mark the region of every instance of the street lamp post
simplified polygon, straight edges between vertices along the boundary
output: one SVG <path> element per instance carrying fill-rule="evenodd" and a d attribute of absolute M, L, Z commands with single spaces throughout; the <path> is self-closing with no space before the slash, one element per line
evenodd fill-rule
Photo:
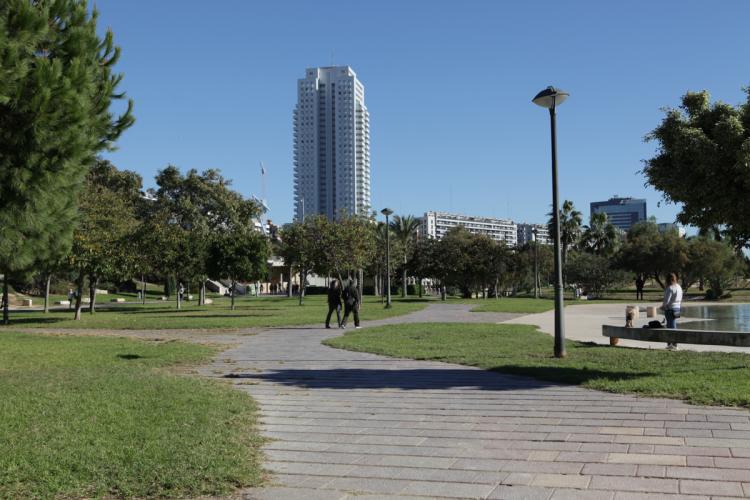
<path fill-rule="evenodd" d="M 556 107 L 560 104 L 570 95 L 566 92 L 550 86 L 540 92 L 533 98 L 532 102 L 549 110 L 551 127 L 552 186 L 553 194 L 553 219 L 554 241 L 555 295 L 555 330 L 554 353 L 555 357 L 562 358 L 566 356 L 564 326 L 562 265 L 561 254 L 561 240 L 559 214 L 557 168 L 556 119 Z"/>
<path fill-rule="evenodd" d="M 394 212 L 388 208 L 384 208 L 381 212 L 386 218 L 386 303 L 385 308 L 392 308 L 391 297 L 390 272 L 390 249 L 389 232 L 390 234 L 389 225 L 389 216 Z"/>
<path fill-rule="evenodd" d="M 534 247 L 534 271 L 535 283 L 534 285 L 535 299 L 538 299 L 540 294 L 539 285 L 539 279 L 538 256 L 538 230 L 535 226 L 532 230 L 533 235 Z"/>

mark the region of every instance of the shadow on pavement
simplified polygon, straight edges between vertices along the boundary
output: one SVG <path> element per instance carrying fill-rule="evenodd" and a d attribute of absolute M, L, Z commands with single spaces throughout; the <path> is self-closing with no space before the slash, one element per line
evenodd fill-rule
<path fill-rule="evenodd" d="M 348 389 L 370 389 L 435 390 L 459 388 L 497 391 L 541 388 L 545 387 L 566 386 L 570 383 L 579 383 L 592 378 L 605 378 L 617 380 L 649 375 L 565 368 L 531 368 L 511 366 L 502 368 L 503 376 L 497 370 L 489 371 L 473 369 L 405 369 L 398 370 L 342 368 L 338 369 L 300 369 L 276 370 L 265 373 L 234 373 L 223 376 L 227 378 L 234 378 L 263 380 L 280 384 L 305 388 Z"/>

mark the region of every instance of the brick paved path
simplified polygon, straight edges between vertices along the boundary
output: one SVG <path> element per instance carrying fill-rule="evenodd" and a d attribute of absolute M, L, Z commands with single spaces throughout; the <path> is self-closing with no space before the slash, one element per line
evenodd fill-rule
<path fill-rule="evenodd" d="M 750 411 L 693 406 L 678 401 L 609 394 L 449 364 L 398 359 L 332 349 L 319 343 L 340 331 L 317 328 L 271 329 L 241 340 L 241 345 L 222 354 L 204 373 L 218 377 L 233 373 L 237 387 L 247 391 L 260 403 L 263 434 L 272 439 L 265 448 L 267 469 L 272 473 L 272 487 L 245 491 L 246 498 L 279 499 L 322 499 L 411 497 L 569 499 L 597 499 L 750 497 Z M 467 313 L 469 307 L 437 304 L 409 316 L 370 323 L 377 324 L 410 321 L 504 321 L 514 315 Z"/>

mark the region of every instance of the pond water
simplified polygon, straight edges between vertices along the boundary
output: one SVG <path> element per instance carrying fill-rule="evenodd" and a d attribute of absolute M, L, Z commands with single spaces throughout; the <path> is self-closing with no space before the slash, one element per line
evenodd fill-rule
<path fill-rule="evenodd" d="M 678 328 L 705 330 L 740 331 L 750 331 L 750 304 L 727 304 L 725 305 L 689 305 L 683 306 L 681 313 L 683 321 L 678 320 Z M 702 318 L 703 320 L 694 321 L 694 318 Z"/>

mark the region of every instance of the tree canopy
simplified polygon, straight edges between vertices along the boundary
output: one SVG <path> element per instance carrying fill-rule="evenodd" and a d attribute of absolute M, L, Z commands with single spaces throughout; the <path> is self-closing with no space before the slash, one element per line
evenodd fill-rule
<path fill-rule="evenodd" d="M 747 101 L 739 106 L 718 102 L 711 103 L 708 91 L 689 92 L 684 95 L 679 109 L 667 109 L 665 118 L 645 139 L 657 143 L 656 155 L 645 162 L 643 170 L 648 182 L 663 194 L 667 201 L 680 204 L 681 210 L 676 218 L 682 223 L 696 226 L 705 231 L 714 227 L 721 227 L 736 246 L 746 246 L 750 240 L 750 206 L 747 202 L 747 194 L 750 190 L 750 87 L 745 89 Z"/>

